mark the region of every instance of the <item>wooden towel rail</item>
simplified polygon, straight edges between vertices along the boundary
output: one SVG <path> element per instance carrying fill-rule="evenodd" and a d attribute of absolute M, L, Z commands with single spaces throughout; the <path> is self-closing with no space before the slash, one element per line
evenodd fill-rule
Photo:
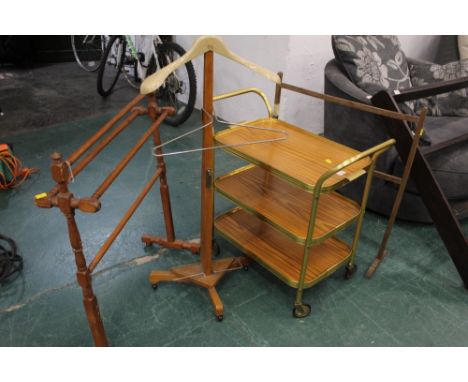
<path fill-rule="evenodd" d="M 166 173 L 166 168 L 163 158 L 157 158 L 155 172 L 94 257 L 88 265 L 83 249 L 81 237 L 75 218 L 75 210 L 90 213 L 97 213 L 101 207 L 100 199 L 151 136 L 155 145 L 161 142 L 159 127 L 166 117 L 174 113 L 174 109 L 167 107 L 159 108 L 155 101 L 154 95 L 138 95 L 65 160 L 60 153 L 54 152 L 51 157 L 52 161 L 51 168 L 52 178 L 57 184 L 48 192 L 35 195 L 35 204 L 41 208 L 47 208 L 58 207 L 66 218 L 70 243 L 73 251 L 77 270 L 76 274 L 78 283 L 82 290 L 83 302 L 89 325 L 96 346 L 107 346 L 108 343 L 97 300 L 92 287 L 92 274 L 108 250 L 156 182 L 160 180 L 160 191 L 167 237 L 160 241 L 176 248 L 190 247 L 194 252 L 198 250 L 195 244 L 176 241 L 174 231 Z M 90 197 L 76 198 L 69 188 L 69 183 L 91 163 L 103 149 L 109 145 L 116 137 L 138 117 L 144 115 L 149 115 L 152 121 L 151 125 L 147 130 L 107 176 Z M 146 97 L 148 101 L 146 107 L 139 105 Z M 122 118 L 125 118 L 116 128 L 115 126 Z M 84 156 L 82 160 L 72 168 L 75 163 Z"/>

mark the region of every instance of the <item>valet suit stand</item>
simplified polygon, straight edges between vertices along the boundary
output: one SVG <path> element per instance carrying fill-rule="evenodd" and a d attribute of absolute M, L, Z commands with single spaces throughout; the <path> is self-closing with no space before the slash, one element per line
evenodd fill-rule
<path fill-rule="evenodd" d="M 280 85 L 281 79 L 277 74 L 250 62 L 234 54 L 226 47 L 220 38 L 212 36 L 205 36 L 198 39 L 190 50 L 177 60 L 146 79 L 142 84 L 140 90 L 142 94 L 148 94 L 154 92 L 162 85 L 167 77 L 178 68 L 204 53 L 204 68 L 203 107 L 205 111 L 202 117 L 203 126 L 207 126 L 203 130 L 201 176 L 201 229 L 199 250 L 200 254 L 200 262 L 176 267 L 166 271 L 155 270 L 150 273 L 149 280 L 155 289 L 160 282 L 171 281 L 189 283 L 203 287 L 207 289 L 218 321 L 223 319 L 224 309 L 221 299 L 216 290 L 216 286 L 225 274 L 230 271 L 247 267 L 249 260 L 245 256 L 225 258 L 213 261 L 214 193 L 213 181 L 214 173 L 214 153 L 213 148 L 214 142 L 213 138 L 214 132 L 212 120 L 213 110 L 213 82 L 214 52 L 243 65 Z M 141 239 L 148 245 L 155 243 L 167 247 L 173 248 L 167 240 L 157 237 L 146 235 Z M 194 248 L 187 243 L 187 248 L 195 252 Z"/>

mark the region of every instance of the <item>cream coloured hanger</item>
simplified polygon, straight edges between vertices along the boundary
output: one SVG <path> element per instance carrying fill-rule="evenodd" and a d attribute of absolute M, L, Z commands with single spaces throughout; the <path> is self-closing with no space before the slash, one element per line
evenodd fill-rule
<path fill-rule="evenodd" d="M 212 51 L 221 55 L 242 65 L 276 83 L 280 85 L 281 79 L 277 73 L 273 72 L 247 60 L 235 54 L 228 49 L 220 37 L 214 36 L 203 36 L 198 39 L 190 50 L 185 54 L 170 64 L 159 70 L 154 74 L 146 78 L 143 82 L 140 88 L 140 94 L 148 94 L 157 90 L 164 82 L 168 76 L 178 68 L 202 54 L 208 51 Z"/>

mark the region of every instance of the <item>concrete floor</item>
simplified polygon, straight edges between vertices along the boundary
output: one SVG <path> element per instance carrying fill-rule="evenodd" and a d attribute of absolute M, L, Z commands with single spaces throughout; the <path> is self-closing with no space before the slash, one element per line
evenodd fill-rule
<path fill-rule="evenodd" d="M 10 66 L 0 67 L 0 106 L 3 110 L 4 116 L 0 118 L 0 137 L 30 131 L 38 130 L 63 122 L 71 122 L 84 118 L 101 115 L 119 109 L 137 94 L 137 90 L 131 88 L 123 78 L 120 79 L 112 96 L 103 99 L 96 91 L 96 79 L 97 73 L 89 73 L 80 68 L 75 62 L 69 63 L 45 64 L 27 69 L 17 69 Z"/>
<path fill-rule="evenodd" d="M 468 294 L 433 226 L 397 222 L 389 246 L 390 254 L 371 282 L 363 278 L 364 271 L 375 255 L 387 221 L 379 215 L 367 212 L 357 258 L 359 269 L 353 280 L 344 281 L 342 269 L 304 293 L 304 300 L 312 305 L 312 314 L 306 319 L 295 319 L 290 315 L 295 291 L 255 263 L 247 272 L 241 270 L 228 274 L 219 285 L 219 293 L 225 305 L 224 322 L 216 322 L 206 291 L 190 285 L 166 283 L 154 291 L 147 280 L 149 271 L 197 261 L 197 257 L 185 251 L 171 251 L 154 247 L 144 249 L 140 239 L 142 233 L 165 234 L 158 191 L 154 189 L 149 195 L 107 254 L 93 278 L 95 290 L 110 343 L 115 346 L 468 346 Z M 78 98 L 90 106 L 78 113 L 71 102 L 60 102 L 60 94 L 47 87 L 59 88 L 61 80 L 55 76 L 57 65 L 30 71 L 30 78 L 40 82 L 43 75 L 55 83 L 45 81 L 34 89 L 44 96 L 26 102 L 48 105 L 32 111 L 37 117 L 29 118 L 27 110 L 17 111 L 19 104 L 3 102 L 7 99 L 2 88 L 0 101 L 6 113 L 16 114 L 21 121 L 44 121 L 42 126 L 15 126 L 13 122 L 3 130 L 6 142 L 14 143 L 16 153 L 27 166 L 39 167 L 42 171 L 17 189 L 0 193 L 0 232 L 15 239 L 26 264 L 22 274 L 11 282 L 0 287 L 0 346 L 89 346 L 93 344 L 81 302 L 81 292 L 75 281 L 75 266 L 62 216 L 57 209 L 41 210 L 33 205 L 33 194 L 49 190 L 53 184 L 48 170 L 50 153 L 57 150 L 67 156 L 107 120 L 132 94 L 122 83 L 122 89 L 106 101 L 93 100 L 92 74 L 76 72 L 79 79 L 75 84 L 67 72 L 76 73 L 73 64 L 60 64 L 63 75 L 69 79 L 68 87 L 88 93 Z M 102 199 L 102 210 L 96 214 L 76 213 L 86 256 L 91 259 L 152 173 L 155 164 L 148 144 L 135 158 Z M 199 155 L 167 157 L 167 164 L 176 233 L 180 239 L 193 240 L 198 239 L 200 215 Z M 78 196 L 89 196 L 150 123 L 143 117 L 116 139 L 76 180 L 71 189 Z M 162 126 L 163 141 L 199 125 L 200 114 L 196 111 L 187 123 L 178 128 Z M 217 175 L 239 166 L 241 162 L 228 154 L 216 152 Z M 174 144 L 171 149 L 178 150 L 200 145 L 198 136 Z M 223 256 L 241 255 L 236 248 L 218 237 Z M 225 211 L 230 205 L 224 198 L 216 197 L 216 212 Z M 342 236 L 348 240 L 352 233 L 346 230 Z M 16 94 L 17 100 L 26 100 L 22 94 Z M 53 92 L 56 102 L 46 98 Z M 33 94 L 23 85 L 24 93 Z M 41 118 L 41 110 L 48 115 Z"/>

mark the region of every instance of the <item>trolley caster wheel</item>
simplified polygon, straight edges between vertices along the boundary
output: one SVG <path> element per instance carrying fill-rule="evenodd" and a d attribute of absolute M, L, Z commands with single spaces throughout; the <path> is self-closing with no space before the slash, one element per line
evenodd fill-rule
<path fill-rule="evenodd" d="M 357 266 L 358 265 L 354 264 L 350 266 L 348 266 L 346 267 L 346 271 L 344 277 L 346 280 L 350 280 L 355 274 L 357 270 Z"/>
<path fill-rule="evenodd" d="M 296 318 L 303 318 L 307 317 L 310 313 L 311 311 L 311 306 L 308 304 L 299 304 L 301 305 L 296 305 L 293 309 L 293 316 Z"/>
<path fill-rule="evenodd" d="M 151 285 L 153 289 L 154 290 L 158 289 L 159 283 L 155 283 Z"/>
<path fill-rule="evenodd" d="M 216 240 L 213 240 L 212 245 L 213 255 L 217 257 L 219 256 L 221 252 L 220 247 Z"/>
<path fill-rule="evenodd" d="M 219 322 L 223 321 L 223 317 L 224 319 L 223 315 L 217 315 L 216 318 L 218 322 Z"/>

